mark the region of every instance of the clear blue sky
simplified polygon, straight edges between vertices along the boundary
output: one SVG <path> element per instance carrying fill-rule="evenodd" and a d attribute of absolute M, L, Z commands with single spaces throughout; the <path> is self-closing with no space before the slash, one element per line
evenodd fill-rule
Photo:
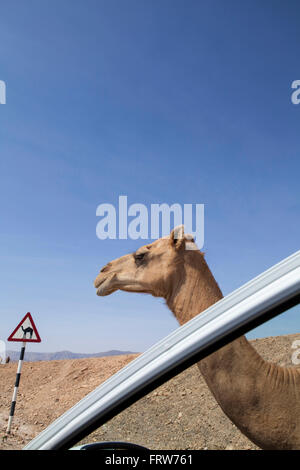
<path fill-rule="evenodd" d="M 99 270 L 106 262 L 133 250 L 146 242 L 127 240 L 99 240 L 96 236 L 96 207 L 103 202 L 117 204 L 119 195 L 128 195 L 128 203 L 200 203 L 205 204 L 205 244 L 206 258 L 225 295 L 299 249 L 300 106 L 291 104 L 291 82 L 300 78 L 299 57 L 299 2 L 271 0 L 188 0 L 26 0 L 11 0 L 1 4 L 0 25 L 0 77 L 7 85 L 7 105 L 0 105 L 0 225 L 0 291 L 1 339 L 6 339 L 27 311 L 31 311 L 43 342 L 28 349 L 39 351 L 71 350 L 78 352 L 96 352 L 114 348 L 142 351 L 176 328 L 177 324 L 161 299 L 119 292 L 103 299 L 96 296 L 93 281 Z M 270 322 L 255 332 L 256 337 L 299 332 L 299 309 Z"/>

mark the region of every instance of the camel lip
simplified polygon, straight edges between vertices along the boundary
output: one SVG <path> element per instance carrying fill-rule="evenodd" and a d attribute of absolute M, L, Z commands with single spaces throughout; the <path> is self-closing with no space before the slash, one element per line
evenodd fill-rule
<path fill-rule="evenodd" d="M 110 276 L 104 276 L 100 274 L 99 274 L 95 280 L 94 282 L 94 286 L 97 290 L 103 283 L 105 283 L 109 277 Z"/>
<path fill-rule="evenodd" d="M 103 289 L 102 285 L 98 287 L 97 292 L 96 291 L 97 296 L 105 296 L 109 295 L 115 291 L 117 289 Z"/>
<path fill-rule="evenodd" d="M 101 289 L 101 286 L 99 286 L 96 292 L 96 295 L 99 296 L 103 296 L 103 289 Z"/>
<path fill-rule="evenodd" d="M 97 278 L 94 283 L 95 288 L 97 289 L 102 285 L 105 280 L 106 279 L 101 279 L 100 282 Z"/>
<path fill-rule="evenodd" d="M 109 288 L 109 284 L 111 281 L 113 277 L 109 276 L 103 279 L 102 279 L 95 284 L 96 290 L 97 288 L 96 294 L 99 296 L 105 296 L 110 294 L 116 290 L 115 288 Z"/>
<path fill-rule="evenodd" d="M 98 281 L 96 286 L 95 286 L 97 290 L 96 293 L 98 295 L 104 295 L 101 293 L 103 290 L 103 284 L 105 283 L 106 279 L 101 280 L 100 282 Z"/>

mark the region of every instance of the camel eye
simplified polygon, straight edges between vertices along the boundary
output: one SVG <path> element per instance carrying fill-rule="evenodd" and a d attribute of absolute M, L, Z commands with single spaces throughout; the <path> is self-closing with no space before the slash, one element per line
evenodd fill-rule
<path fill-rule="evenodd" d="M 146 253 L 136 253 L 138 254 L 134 254 L 135 261 L 139 262 L 143 260 L 145 257 Z"/>

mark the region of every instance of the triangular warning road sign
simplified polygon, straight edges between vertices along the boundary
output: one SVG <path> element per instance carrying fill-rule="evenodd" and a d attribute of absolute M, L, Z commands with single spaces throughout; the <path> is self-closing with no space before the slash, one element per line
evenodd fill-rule
<path fill-rule="evenodd" d="M 28 312 L 8 338 L 7 341 L 33 342 L 41 342 L 41 340 L 33 320 L 31 314 Z"/>

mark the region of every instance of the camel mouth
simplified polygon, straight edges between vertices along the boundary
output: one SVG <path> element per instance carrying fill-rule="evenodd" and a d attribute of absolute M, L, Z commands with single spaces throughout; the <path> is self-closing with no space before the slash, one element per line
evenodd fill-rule
<path fill-rule="evenodd" d="M 110 284 L 113 278 L 114 278 L 114 274 L 112 277 L 105 278 L 99 281 L 98 278 L 95 282 L 95 286 L 97 289 L 96 293 L 98 297 L 99 296 L 105 296 L 109 295 L 117 290 L 117 288 L 113 288 Z"/>

